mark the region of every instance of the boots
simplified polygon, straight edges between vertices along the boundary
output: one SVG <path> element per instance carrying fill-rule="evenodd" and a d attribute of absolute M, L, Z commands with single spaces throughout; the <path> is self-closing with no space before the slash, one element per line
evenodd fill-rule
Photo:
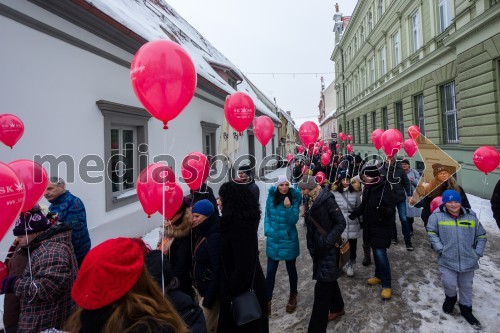
<path fill-rule="evenodd" d="M 443 311 L 447 314 L 451 314 L 455 305 L 457 300 L 457 296 L 451 297 L 445 295 L 445 300 L 442 306 Z"/>
<path fill-rule="evenodd" d="M 371 255 L 370 246 L 368 245 L 363 244 L 362 246 L 363 246 L 364 257 L 362 261 L 362 265 L 365 266 L 367 266 L 371 264 Z"/>
<path fill-rule="evenodd" d="M 296 310 L 297 302 L 297 294 L 293 293 L 290 293 L 288 302 L 286 306 L 286 312 L 288 313 L 292 313 Z"/>
<path fill-rule="evenodd" d="M 472 307 L 466 306 L 459 303 L 459 306 L 461 314 L 466 320 L 467 322 L 475 328 L 480 328 L 481 326 L 480 322 L 476 319 L 472 313 Z"/>
<path fill-rule="evenodd" d="M 347 264 L 345 269 L 346 271 L 347 276 L 349 277 L 353 277 L 354 275 L 354 270 L 353 265 L 354 267 L 354 263 L 351 259 Z"/>

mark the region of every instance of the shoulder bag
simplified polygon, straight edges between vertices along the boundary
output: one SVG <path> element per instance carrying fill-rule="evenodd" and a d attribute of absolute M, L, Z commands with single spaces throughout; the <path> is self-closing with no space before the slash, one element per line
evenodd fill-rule
<path fill-rule="evenodd" d="M 339 249 L 339 253 L 337 261 L 338 261 L 338 267 L 342 269 L 345 264 L 350 260 L 350 246 L 349 242 L 346 238 L 344 241 L 343 239 L 341 244 L 335 243 L 335 247 Z M 326 237 L 328 233 L 312 216 L 309 216 L 310 219 L 322 235 Z"/>

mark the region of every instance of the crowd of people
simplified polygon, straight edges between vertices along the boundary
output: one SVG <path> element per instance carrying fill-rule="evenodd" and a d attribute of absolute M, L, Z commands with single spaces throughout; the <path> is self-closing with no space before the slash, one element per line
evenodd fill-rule
<path fill-rule="evenodd" d="M 476 215 L 471 209 L 464 191 L 453 178 L 455 168 L 437 163 L 433 165 L 433 179 L 429 182 L 421 181 L 419 172 L 411 168 L 408 160 L 363 160 L 360 155 L 333 156 L 328 163 L 315 156 L 298 155 L 290 164 L 290 177 L 280 176 L 268 192 L 265 207 L 259 207 L 260 193 L 250 166 L 240 167 L 237 178 L 221 185 L 217 198 L 207 184 L 187 195 L 173 219 L 166 220 L 156 247 L 152 249 L 139 238 L 117 238 L 108 240 L 92 248 L 82 201 L 67 190 L 65 182 L 59 178 L 51 178 L 44 197 L 52 204 L 46 209 L 38 205 L 18 217 L 13 231 L 16 238 L 6 258 L 8 274 L 1 282 L 1 292 L 5 294 L 4 323 L 6 332 L 221 332 L 269 333 L 269 317 L 277 307 L 284 306 L 287 313 L 296 312 L 299 294 L 296 261 L 302 248 L 306 248 L 311 258 L 313 278 L 316 282 L 307 333 L 326 332 L 328 322 L 338 320 L 347 312 L 338 279 L 344 272 L 349 277 L 354 276 L 359 238 L 363 251 L 362 265 L 367 266 L 374 262 L 374 275 L 367 280 L 369 286 L 380 286 L 380 296 L 384 301 L 392 298 L 391 266 L 387 252 L 391 245 L 398 243 L 397 209 L 406 250 L 413 251 L 413 221 L 416 216 L 424 220 L 430 243 L 436 252 L 444 293 L 443 313 L 451 314 L 457 301 L 461 315 L 473 326 L 480 327 L 479 321 L 472 313 L 472 283 L 477 264 L 485 249 L 486 233 Z M 272 302 L 279 262 L 284 260 L 289 281 L 288 301 L 283 305 Z M 263 214 L 267 264 L 264 271 L 259 258 L 258 229 Z M 256 301 L 242 314 L 235 303 L 242 294 Z M 306 244 L 300 244 L 297 224 L 302 215 L 306 229 Z M 341 264 L 342 249 L 347 243 L 350 249 L 347 264 Z M 439 195 L 443 203 L 431 212 L 431 201 Z M 492 205 L 500 208 L 500 192 L 492 200 Z M 411 200 L 415 192 L 424 199 L 417 203 Z M 318 182 L 316 175 L 322 171 L 327 177 Z"/>

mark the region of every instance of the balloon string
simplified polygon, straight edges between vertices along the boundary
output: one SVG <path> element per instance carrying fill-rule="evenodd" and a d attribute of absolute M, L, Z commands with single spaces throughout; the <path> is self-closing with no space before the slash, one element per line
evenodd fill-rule
<path fill-rule="evenodd" d="M 165 235 L 165 195 L 166 185 L 166 181 L 165 179 L 162 183 L 162 203 L 161 226 L 161 268 L 162 275 L 161 273 L 162 281 L 162 292 L 164 296 L 165 294 L 165 286 L 164 273 L 163 275 L 164 269 L 164 249 L 165 243 L 164 245 Z M 165 155 L 167 154 L 166 149 L 166 142 L 167 140 L 166 131 L 164 131 L 164 139 L 163 137 L 164 146 L 163 150 Z"/>
<path fill-rule="evenodd" d="M 488 184 L 487 179 L 487 175 L 485 174 L 481 174 L 481 178 L 483 185 L 483 193 L 486 193 L 486 187 Z M 482 210 L 483 206 L 483 202 L 481 200 L 480 208 L 478 216 L 478 219 L 480 222 Z"/>

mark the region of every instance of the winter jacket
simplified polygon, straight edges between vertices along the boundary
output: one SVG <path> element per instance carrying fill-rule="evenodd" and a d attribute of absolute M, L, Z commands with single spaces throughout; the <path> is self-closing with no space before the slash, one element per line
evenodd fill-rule
<path fill-rule="evenodd" d="M 362 195 L 362 200 L 361 204 L 353 213 L 351 217 L 363 217 L 363 224 L 364 232 L 363 237 L 364 241 L 369 243 L 369 245 L 375 248 L 389 248 L 391 243 L 392 229 L 392 223 L 395 212 L 395 204 L 394 195 L 389 184 L 384 177 L 380 177 L 379 183 L 373 184 L 365 184 Z"/>
<path fill-rule="evenodd" d="M 493 218 L 494 217 L 499 228 L 500 228 L 500 180 L 499 180 L 496 185 L 493 192 L 491 199 L 491 206 L 493 214 Z"/>
<path fill-rule="evenodd" d="M 411 188 L 411 196 L 413 196 L 415 190 L 418 183 L 420 179 L 420 175 L 419 172 L 414 169 L 409 168 L 409 172 L 406 173 L 406 174 L 410 182 Z M 408 201 L 406 203 L 407 217 L 420 217 L 421 215 L 421 208 L 413 206 L 410 205 Z"/>
<path fill-rule="evenodd" d="M 422 208 L 421 218 L 426 226 L 429 217 L 432 213 L 430 209 L 430 205 L 433 199 L 437 197 L 442 195 L 445 190 L 449 189 L 448 181 L 443 183 L 428 195 L 423 198 L 417 205 L 417 206 Z M 467 208 L 471 208 L 470 204 L 466 195 L 462 187 L 459 186 L 459 191 L 462 203 L 462 207 Z"/>
<path fill-rule="evenodd" d="M 303 175 L 302 174 L 302 165 L 298 165 L 300 166 L 294 166 L 293 169 L 293 179 L 292 177 L 293 183 L 298 183 L 301 179 Z"/>
<path fill-rule="evenodd" d="M 33 332 L 39 332 L 44 329 L 53 328 L 59 328 L 67 320 L 73 309 L 74 304 L 71 298 L 71 288 L 76 278 L 78 265 L 71 242 L 71 230 L 69 225 L 57 223 L 38 236 L 28 245 L 31 261 L 31 269 L 26 267 L 22 276 L 14 285 L 14 293 L 21 298 L 21 309 L 18 332 L 22 333 Z"/>
<path fill-rule="evenodd" d="M 195 203 L 201 200 L 206 199 L 210 201 L 214 206 L 215 211 L 217 211 L 217 204 L 212 188 L 210 187 L 205 183 L 203 183 L 199 189 L 195 191 L 191 190 L 190 189 L 191 206 L 194 206 Z"/>
<path fill-rule="evenodd" d="M 359 183 L 355 183 L 353 186 L 352 191 L 347 187 L 342 193 L 337 190 L 332 191 L 335 197 L 335 199 L 346 221 L 346 228 L 341 236 L 346 239 L 356 239 L 361 237 L 361 226 L 359 220 L 359 218 L 352 220 L 348 218 L 349 213 L 355 210 L 361 203 L 361 194 L 360 187 L 361 187 Z"/>
<path fill-rule="evenodd" d="M 199 294 L 204 298 L 203 302 L 203 306 L 210 309 L 217 300 L 219 291 L 220 281 L 220 234 L 219 217 L 214 214 L 209 218 L 194 228 L 193 231 L 196 236 L 196 244 L 193 253 L 193 268 L 192 270 L 193 282 Z"/>
<path fill-rule="evenodd" d="M 338 266 L 339 254 L 339 247 L 342 242 L 341 235 L 346 226 L 346 222 L 342 213 L 332 193 L 328 190 L 322 190 L 313 202 L 305 216 L 307 231 L 306 237 L 307 241 L 307 247 L 313 260 L 313 279 L 322 282 L 334 282 L 340 275 L 340 270 Z M 317 225 L 321 226 L 321 230 Z"/>
<path fill-rule="evenodd" d="M 408 177 L 405 171 L 401 168 L 399 164 L 395 164 L 397 166 L 391 165 L 388 170 L 388 165 L 384 164 L 382 168 L 380 169 L 380 173 L 384 176 L 391 185 L 392 190 L 394 194 L 394 198 L 396 203 L 406 200 L 406 198 L 411 196 L 411 185 Z"/>
<path fill-rule="evenodd" d="M 17 325 L 19 321 L 20 309 L 20 297 L 12 293 L 5 294 L 4 302 L 3 323 L 5 327 L 13 327 Z M 11 258 L 6 262 L 8 269 L 9 276 L 22 276 L 28 263 L 28 254 L 25 248 L 21 247 L 18 245 L 15 249 L 13 254 Z"/>
<path fill-rule="evenodd" d="M 245 184 L 246 186 L 250 191 L 256 199 L 258 204 L 260 201 L 260 191 L 258 185 L 256 184 L 254 179 L 253 178 L 250 182 Z"/>
<path fill-rule="evenodd" d="M 61 195 L 50 202 L 49 211 L 53 212 L 58 214 L 58 221 L 68 223 L 72 228 L 72 242 L 77 260 L 82 260 L 89 251 L 91 247 L 91 242 L 87 226 L 87 223 L 85 207 L 82 201 L 68 191 L 66 191 Z"/>
<path fill-rule="evenodd" d="M 299 218 L 299 207 L 302 200 L 302 197 L 299 191 L 293 188 L 288 188 L 292 195 L 291 206 L 287 209 L 282 201 L 276 206 L 274 206 L 274 198 L 277 188 L 273 186 L 269 189 L 266 203 L 264 225 L 264 234 L 267 238 L 266 243 L 266 256 L 274 260 L 292 260 L 298 257 L 300 253 L 299 246 L 299 240 L 296 225 Z"/>
<path fill-rule="evenodd" d="M 477 269 L 479 256 L 482 257 L 487 239 L 486 232 L 477 218 L 476 214 L 471 210 L 462 207 L 460 215 L 454 219 L 447 211 L 445 205 L 441 205 L 429 218 L 427 226 L 427 232 L 433 248 L 439 255 L 438 260 L 439 265 L 458 272 L 465 272 Z"/>

